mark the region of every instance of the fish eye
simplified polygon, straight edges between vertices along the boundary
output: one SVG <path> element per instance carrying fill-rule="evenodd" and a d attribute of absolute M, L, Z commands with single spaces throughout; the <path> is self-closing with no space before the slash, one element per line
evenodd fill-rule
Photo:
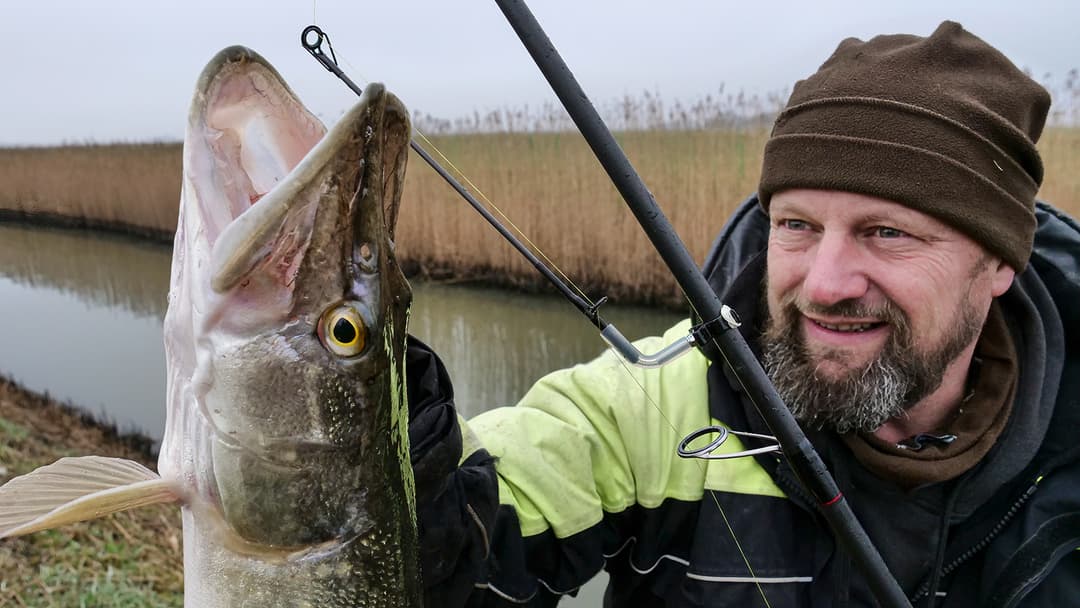
<path fill-rule="evenodd" d="M 366 326 L 358 310 L 349 304 L 343 304 L 325 311 L 318 325 L 318 335 L 322 343 L 331 353 L 343 357 L 350 357 L 358 355 L 364 350 L 366 343 Z"/>

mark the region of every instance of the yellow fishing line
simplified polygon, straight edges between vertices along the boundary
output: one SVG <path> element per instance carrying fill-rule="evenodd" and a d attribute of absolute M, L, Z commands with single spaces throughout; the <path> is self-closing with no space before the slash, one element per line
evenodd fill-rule
<path fill-rule="evenodd" d="M 459 179 L 475 192 L 477 196 L 496 212 L 516 233 L 584 299 L 592 305 L 593 303 L 570 278 L 566 276 L 522 230 L 496 205 L 448 158 L 418 129 L 414 129 L 415 134 L 454 172 Z M 772 607 L 763 588 L 717 496 L 715 491 L 706 490 L 718 510 L 745 565 L 766 608 Z M 645 396 L 650 405 L 659 413 L 678 440 L 678 430 L 660 407 L 632 373 L 621 356 L 615 353 L 616 358 L 625 371 Z M 695 463 L 705 478 L 706 473 L 704 465 L 695 459 Z"/>
<path fill-rule="evenodd" d="M 419 138 L 445 162 L 453 172 L 505 221 L 526 242 L 568 283 L 586 300 L 593 304 L 571 279 L 564 274 L 516 225 L 508 216 L 504 213 L 461 171 L 419 130 L 413 129 Z M 766 608 L 772 608 L 768 598 L 727 516 L 714 491 L 706 490 L 720 514 L 722 518 Z M 621 356 L 615 353 L 616 358 L 625 371 L 645 396 L 647 400 L 661 416 L 678 440 L 678 430 L 660 407 L 632 373 Z M 705 478 L 706 473 L 703 464 L 695 459 L 695 463 Z"/>
<path fill-rule="evenodd" d="M 744 550 L 718 499 L 715 491 L 704 489 L 710 495 L 722 518 L 752 579 L 766 607 L 771 608 L 771 605 L 745 551 Z M 668 425 L 676 439 L 679 440 L 679 431 L 652 397 L 631 371 L 623 358 L 613 350 L 609 348 L 620 363 L 625 372 L 643 393 L 648 401 L 657 411 Z M 701 460 L 694 458 L 694 462 L 702 474 L 703 479 L 708 475 Z"/>
<path fill-rule="evenodd" d="M 414 128 L 414 133 L 451 169 L 458 179 L 468 186 L 485 204 L 495 211 L 532 250 L 567 283 L 573 288 L 575 292 L 591 306 L 596 305 L 540 248 L 495 204 L 448 158 L 422 132 Z"/>

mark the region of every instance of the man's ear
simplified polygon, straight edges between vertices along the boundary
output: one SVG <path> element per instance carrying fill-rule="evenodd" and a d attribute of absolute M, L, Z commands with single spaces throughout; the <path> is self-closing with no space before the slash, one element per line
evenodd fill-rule
<path fill-rule="evenodd" d="M 996 257 L 991 263 L 994 272 L 992 278 L 992 293 L 993 297 L 998 297 L 1005 293 L 1010 287 L 1015 277 L 1016 272 L 1010 265 Z"/>

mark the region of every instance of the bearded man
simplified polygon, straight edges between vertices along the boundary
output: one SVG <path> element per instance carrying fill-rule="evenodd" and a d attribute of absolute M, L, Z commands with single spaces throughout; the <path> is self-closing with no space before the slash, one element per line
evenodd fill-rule
<path fill-rule="evenodd" d="M 845 40 L 815 74 L 797 84 L 766 145 L 759 190 L 729 219 L 704 266 L 711 284 L 743 318 L 741 330 L 823 459 L 900 586 L 916 606 L 1062 606 L 1080 603 L 1080 456 L 1074 434 L 1080 419 L 1080 230 L 1074 220 L 1034 199 L 1044 174 L 1036 147 L 1050 104 L 1049 95 L 998 51 L 954 22 L 945 22 L 929 36 L 893 35 Z M 544 377 L 515 407 L 493 410 L 465 423 L 454 417 L 448 380 L 435 355 L 413 342 L 408 365 L 413 418 L 410 424 L 428 602 L 440 606 L 550 606 L 605 568 L 611 576 L 604 606 L 876 606 L 866 582 L 833 538 L 784 457 L 772 453 L 710 462 L 679 459 L 675 448 L 689 432 L 713 424 L 760 434 L 770 433 L 729 370 L 696 352 L 656 370 L 629 370 L 612 355 Z M 638 347 L 650 353 L 688 334 L 688 320 Z M 743 448 L 733 437 L 718 449 L 732 453 Z"/>

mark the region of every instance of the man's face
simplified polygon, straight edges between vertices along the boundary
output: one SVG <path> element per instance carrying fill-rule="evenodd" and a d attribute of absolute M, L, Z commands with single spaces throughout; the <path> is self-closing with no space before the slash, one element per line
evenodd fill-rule
<path fill-rule="evenodd" d="M 1013 271 L 966 236 L 932 217 L 885 199 L 844 192 L 813 190 L 788 190 L 773 195 L 770 205 L 771 228 L 768 247 L 766 296 L 770 320 L 764 339 L 765 365 L 782 396 L 798 419 L 841 432 L 873 430 L 937 390 L 949 365 L 963 364 L 965 374 L 973 347 L 993 298 L 1009 288 Z"/>

